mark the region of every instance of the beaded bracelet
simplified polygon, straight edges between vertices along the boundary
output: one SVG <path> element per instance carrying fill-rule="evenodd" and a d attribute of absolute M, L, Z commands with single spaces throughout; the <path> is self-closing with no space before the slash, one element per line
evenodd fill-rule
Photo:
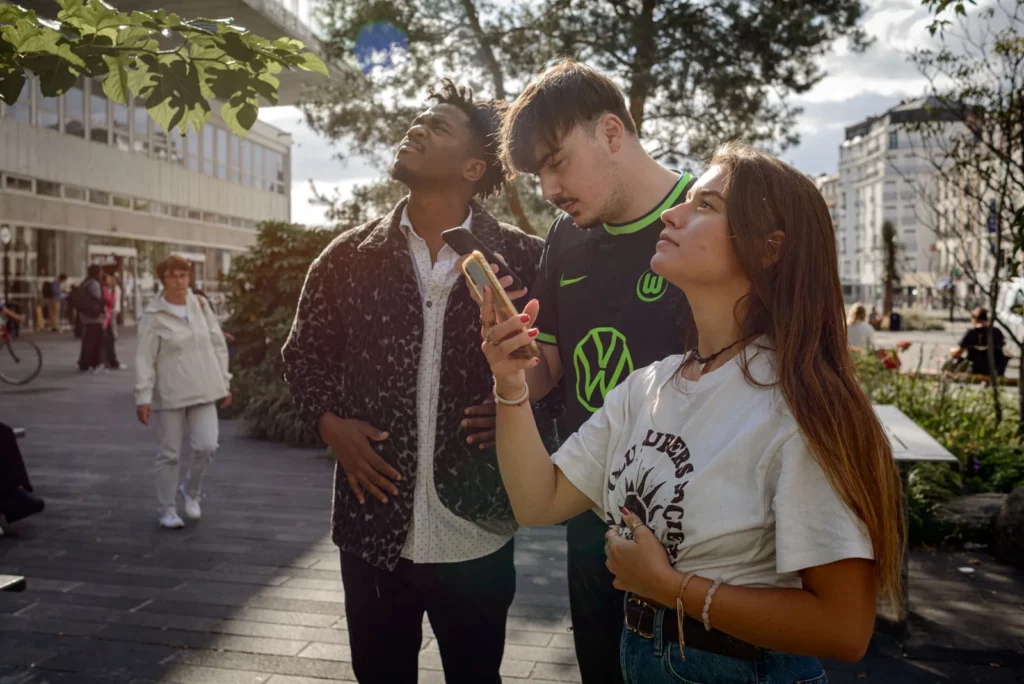
<path fill-rule="evenodd" d="M 724 580 L 720 575 L 710 587 L 706 596 L 702 613 L 702 618 L 704 626 L 707 631 L 711 631 L 711 628 L 709 612 L 713 597 Z"/>
<path fill-rule="evenodd" d="M 677 628 L 680 650 L 681 659 L 685 661 L 684 623 L 684 614 L 683 595 L 688 584 L 696 574 L 690 573 L 683 577 L 680 587 L 679 593 L 676 599 L 677 619 Z"/>

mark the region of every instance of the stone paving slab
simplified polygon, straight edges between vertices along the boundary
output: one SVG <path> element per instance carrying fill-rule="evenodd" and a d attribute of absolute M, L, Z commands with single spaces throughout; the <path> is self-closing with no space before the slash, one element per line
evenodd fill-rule
<path fill-rule="evenodd" d="M 353 681 L 337 552 L 328 538 L 331 462 L 316 450 L 299 450 L 244 438 L 235 422 L 222 422 L 221 450 L 209 474 L 203 521 L 173 533 L 156 527 L 152 477 L 155 434 L 135 421 L 130 372 L 81 376 L 73 365 L 78 350 L 68 338 L 38 336 L 46 359 L 42 374 L 27 388 L 0 387 L 0 418 L 29 430 L 21 442 L 36 489 L 47 499 L 47 511 L 10 527 L 0 542 L 0 572 L 26 574 L 29 586 L 23 594 L 0 593 L 0 684 L 318 684 Z M 914 660 L 903 657 L 902 646 L 885 634 L 877 634 L 867 658 L 856 664 L 826 663 L 831 682 L 1021 682 L 1024 665 L 1014 659 L 1024 648 L 1024 583 L 1019 572 L 999 565 L 983 554 L 914 553 L 911 568 L 914 638 L 906 645 Z M 523 530 L 517 537 L 518 593 L 509 617 L 503 681 L 538 684 L 581 681 L 574 657 L 566 588 L 563 527 Z M 439 657 L 429 624 L 425 624 L 420 682 L 444 682 Z M 120 340 L 122 356 L 131 363 L 131 335 Z M 969 576 L 957 568 L 974 567 Z"/>

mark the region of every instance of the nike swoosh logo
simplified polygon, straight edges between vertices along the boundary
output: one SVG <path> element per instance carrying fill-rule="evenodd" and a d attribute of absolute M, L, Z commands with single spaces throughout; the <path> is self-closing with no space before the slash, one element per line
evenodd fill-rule
<path fill-rule="evenodd" d="M 576 278 L 568 279 L 565 278 L 564 273 L 560 278 L 560 287 L 562 287 L 580 282 L 588 277 L 587 275 L 581 276 Z"/>

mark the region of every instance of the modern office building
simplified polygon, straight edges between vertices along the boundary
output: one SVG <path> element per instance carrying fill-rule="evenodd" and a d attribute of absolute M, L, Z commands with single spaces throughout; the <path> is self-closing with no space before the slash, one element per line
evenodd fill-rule
<path fill-rule="evenodd" d="M 195 280 L 209 292 L 216 292 L 219 279 L 230 271 L 232 258 L 254 244 L 259 221 L 290 219 L 290 135 L 259 120 L 243 139 L 232 134 L 219 116 L 216 103 L 208 123 L 202 130 L 183 137 L 177 130 L 168 133 L 151 120 L 141 102 L 113 103 L 104 96 L 100 82 L 84 79 L 60 98 L 43 98 L 36 82 L 28 82 L 15 106 L 0 106 L 0 225 L 7 225 L 13 237 L 7 257 L 9 300 L 24 312 L 34 312 L 45 281 L 66 272 L 73 283 L 84 276 L 89 263 L 99 263 L 119 277 L 123 285 L 122 309 L 129 323 L 155 289 L 152 266 L 171 253 L 182 255 L 193 264 Z M 290 10 L 300 8 L 293 0 L 180 2 L 174 9 L 184 16 L 227 16 L 265 37 L 294 36 L 314 47 L 318 44 L 305 22 Z M 282 74 L 281 104 L 293 104 L 310 75 L 291 72 Z M 161 3 L 129 0 L 116 3 L 120 10 L 157 9 Z"/>
<path fill-rule="evenodd" d="M 841 145 L 836 193 L 838 204 L 837 235 L 841 278 L 846 301 L 880 302 L 882 294 L 882 224 L 891 221 L 897 232 L 901 281 L 897 297 L 906 304 L 934 295 L 939 279 L 936 239 L 936 217 L 930 199 L 932 194 L 930 187 L 934 167 L 921 143 L 920 136 L 908 130 L 906 123 L 936 116 L 937 101 L 920 99 L 902 103 L 879 116 L 870 118 L 846 129 L 844 141 Z"/>

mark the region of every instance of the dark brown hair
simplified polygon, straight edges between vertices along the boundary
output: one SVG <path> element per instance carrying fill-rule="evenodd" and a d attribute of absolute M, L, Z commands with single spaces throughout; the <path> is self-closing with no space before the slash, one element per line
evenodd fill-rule
<path fill-rule="evenodd" d="M 504 100 L 473 100 L 473 91 L 467 87 L 457 87 L 448 77 L 441 80 L 440 90 L 430 89 L 430 98 L 440 104 L 447 104 L 458 108 L 469 118 L 474 155 L 486 163 L 487 170 L 477 183 L 476 194 L 482 198 L 499 194 L 503 184 L 507 179 L 505 167 L 499 156 L 499 137 L 502 116 L 507 106 Z"/>
<path fill-rule="evenodd" d="M 973 321 L 977 323 L 987 323 L 988 319 L 988 312 L 986 308 L 982 307 L 979 307 L 972 311 L 971 316 Z"/>
<path fill-rule="evenodd" d="M 156 274 L 159 281 L 163 283 L 165 277 L 168 272 L 179 271 L 183 271 L 191 273 L 191 267 L 188 261 L 182 257 L 177 255 L 171 255 L 156 265 Z"/>
<path fill-rule="evenodd" d="M 856 377 L 848 346 L 834 230 L 827 206 L 812 181 L 792 167 L 749 146 L 732 143 L 718 149 L 710 164 L 723 166 L 729 232 L 737 256 L 752 287 L 737 309 L 742 336 L 764 336 L 774 351 L 779 388 L 799 426 L 802 435 L 835 491 L 865 526 L 871 540 L 879 590 L 899 605 L 902 600 L 901 573 L 905 539 L 901 482 L 886 435 Z M 754 384 L 744 353 L 739 355 L 748 381 Z"/>
<path fill-rule="evenodd" d="M 507 166 L 514 171 L 536 173 L 540 165 L 535 152 L 538 141 L 553 149 L 579 125 L 595 122 L 599 117 L 609 113 L 618 117 L 631 135 L 637 135 L 635 124 L 627 108 L 623 92 L 611 79 L 588 66 L 570 59 L 563 59 L 533 79 L 507 110 L 501 134 L 501 156 Z"/>

